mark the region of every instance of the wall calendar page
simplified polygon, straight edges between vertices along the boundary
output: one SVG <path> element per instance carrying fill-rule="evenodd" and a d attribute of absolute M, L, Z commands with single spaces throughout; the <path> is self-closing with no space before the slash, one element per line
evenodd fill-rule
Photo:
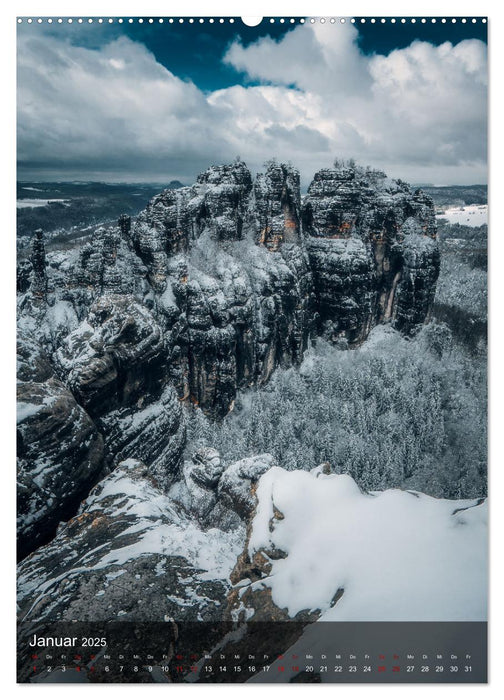
<path fill-rule="evenodd" d="M 488 506 L 487 501 L 487 18 L 481 17 L 22 17 L 17 18 L 17 620 L 17 683 L 487 683 Z"/>

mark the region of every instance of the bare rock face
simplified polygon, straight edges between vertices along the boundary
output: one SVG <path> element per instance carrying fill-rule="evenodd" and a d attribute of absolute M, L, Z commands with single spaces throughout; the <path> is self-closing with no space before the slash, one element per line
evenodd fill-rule
<path fill-rule="evenodd" d="M 150 281 L 156 290 L 163 291 L 168 273 L 168 265 L 170 257 L 179 253 L 186 253 L 192 244 L 207 229 L 210 233 L 211 237 L 217 241 L 241 240 L 243 234 L 244 226 L 251 213 L 248 196 L 252 189 L 252 176 L 243 162 L 237 162 L 231 165 L 214 166 L 198 176 L 196 183 L 192 186 L 175 189 L 167 189 L 152 200 L 145 211 L 139 215 L 132 235 L 135 248 L 148 267 Z"/>
<path fill-rule="evenodd" d="M 52 374 L 52 370 L 46 358 L 33 340 L 19 334 L 18 409 L 17 427 L 18 445 L 18 553 L 21 558 L 52 535 L 58 523 L 69 516 L 89 489 L 103 472 L 104 464 L 104 450 L 103 439 L 91 418 L 77 402 L 69 390 Z"/>
<path fill-rule="evenodd" d="M 17 293 L 22 294 L 26 293 L 29 289 L 31 285 L 31 275 L 33 267 L 31 261 L 26 258 L 18 261 L 17 265 L 16 278 L 16 283 Z"/>
<path fill-rule="evenodd" d="M 82 325 L 53 349 L 60 371 L 80 402 L 94 414 L 93 400 L 102 412 L 135 403 L 124 399 L 124 392 L 140 396 L 152 391 L 145 377 L 155 376 L 154 383 L 171 383 L 181 399 L 197 404 L 211 417 L 223 417 L 232 406 L 237 389 L 266 382 L 275 368 L 299 363 L 311 335 L 319 334 L 351 346 L 363 342 L 374 325 L 388 320 L 406 333 L 412 333 L 429 316 L 439 265 L 432 200 L 402 182 L 390 180 L 382 173 L 347 165 L 319 171 L 301 202 L 298 172 L 291 166 L 272 162 L 254 181 L 245 164 L 239 161 L 230 165 L 213 166 L 200 175 L 193 186 L 166 190 L 155 197 L 133 225 L 128 217 L 121 217 L 117 228 L 99 228 L 72 265 L 53 256 L 46 260 L 37 237 L 34 242 L 32 285 L 24 297 L 43 299 L 44 284 L 51 290 L 46 304 L 61 300 L 73 308 Z M 140 342 L 139 350 L 147 343 L 152 358 L 134 350 L 131 357 L 123 357 L 127 345 L 135 345 L 148 324 L 153 328 Z M 155 364 L 164 366 L 164 378 L 159 380 Z M 20 274 L 22 288 L 26 288 L 26 275 Z M 103 326 L 98 338 L 95 326 Z"/>
<path fill-rule="evenodd" d="M 141 262 L 133 253 L 130 237 L 131 221 L 128 217 L 122 217 L 118 222 L 118 227 L 100 227 L 95 230 L 91 241 L 83 245 L 79 253 L 77 264 L 73 270 L 65 270 L 65 276 L 68 289 L 66 297 L 75 302 L 80 301 L 71 294 L 77 294 L 81 290 L 87 290 L 89 300 L 94 300 L 104 294 L 133 294 L 140 297 L 146 290 L 145 278 L 145 270 Z"/>
<path fill-rule="evenodd" d="M 66 338 L 56 356 L 56 363 L 61 373 L 79 401 L 93 417 L 105 437 L 109 456 L 115 462 L 128 458 L 141 459 L 151 467 L 152 473 L 163 483 L 168 485 L 177 474 L 185 441 L 185 429 L 181 407 L 174 390 L 167 382 L 165 363 L 167 352 L 164 334 L 147 308 L 128 295 L 107 295 L 101 297 L 93 304 L 85 321 Z"/>
<path fill-rule="evenodd" d="M 239 161 L 231 165 L 216 166 L 199 175 L 195 186 L 197 197 L 202 199 L 198 212 L 201 229 L 209 227 L 214 238 L 219 241 L 239 240 L 242 238 L 244 226 L 250 214 L 248 196 L 252 189 L 252 178 L 249 170 L 243 162 Z M 194 211 L 195 202 L 191 207 Z"/>
<path fill-rule="evenodd" d="M 176 343 L 181 350 L 182 380 L 186 382 L 179 388 L 179 392 L 213 416 L 224 416 L 232 404 L 238 388 L 266 382 L 277 365 L 287 366 L 299 361 L 306 346 L 310 326 L 311 282 L 306 255 L 301 251 L 294 251 L 288 263 L 281 254 L 271 261 L 267 251 L 249 243 L 238 251 L 239 258 L 218 259 L 217 265 L 197 263 L 188 267 L 186 279 L 175 288 L 177 302 L 187 325 L 178 324 Z M 252 260 L 249 267 L 245 260 L 249 255 Z"/>
<path fill-rule="evenodd" d="M 345 338 L 351 345 L 363 342 L 373 326 L 384 321 L 393 321 L 404 333 L 411 333 L 425 320 L 432 304 L 439 266 L 434 210 L 432 201 L 420 191 L 412 192 L 408 185 L 400 181 L 391 181 L 382 173 L 355 167 L 343 166 L 338 168 L 321 170 L 315 175 L 303 204 L 302 215 L 304 230 L 308 234 L 310 258 L 319 305 L 321 329 L 330 339 Z"/>
<path fill-rule="evenodd" d="M 374 325 L 389 320 L 406 333 L 412 333 L 425 320 L 431 307 L 439 266 L 433 205 L 429 198 L 400 181 L 391 181 L 382 173 L 346 165 L 318 172 L 301 204 L 298 172 L 290 166 L 273 162 L 253 182 L 243 162 L 210 168 L 190 187 L 162 192 L 139 218 L 133 236 L 137 250 L 148 269 L 149 278 L 163 300 L 167 299 L 180 312 L 170 327 L 177 355 L 172 374 L 180 395 L 194 402 L 210 415 L 221 416 L 231 407 L 237 388 L 266 381 L 275 367 L 299 362 L 310 334 L 319 333 L 352 346 L 363 342 Z"/>
<path fill-rule="evenodd" d="M 137 460 L 128 460 L 121 463 L 114 472 L 98 484 L 83 503 L 77 515 L 60 527 L 53 541 L 39 549 L 23 561 L 19 569 L 19 606 L 22 629 L 30 630 L 31 626 L 67 620 L 92 621 L 165 621 L 170 619 L 210 621 L 221 618 L 229 585 L 226 558 L 233 557 L 233 552 L 221 534 L 220 543 L 212 533 L 207 535 L 190 524 L 187 518 L 177 512 L 172 503 L 159 489 L 148 468 Z M 199 561 L 204 559 L 205 548 L 214 546 L 214 559 L 224 558 L 213 577 L 209 577 Z"/>
<path fill-rule="evenodd" d="M 124 214 L 119 217 L 118 222 L 118 226 L 120 230 L 123 237 L 128 237 L 131 231 L 131 217 Z"/>
<path fill-rule="evenodd" d="M 63 340 L 57 352 L 51 358 L 29 332 L 19 331 L 18 368 L 18 523 L 20 557 L 24 556 L 51 535 L 59 522 L 71 516 L 99 476 L 125 458 L 143 459 L 161 484 L 167 487 L 177 475 L 185 442 L 185 427 L 181 406 L 175 391 L 166 381 L 164 342 L 163 334 L 146 308 L 127 295 L 101 296 L 92 306 L 87 319 Z"/>
<path fill-rule="evenodd" d="M 300 361 L 313 325 L 314 290 L 307 252 L 301 240 L 299 174 L 290 166 L 271 164 L 265 174 L 258 177 L 253 188 L 251 174 L 242 162 L 231 165 L 214 167 L 199 176 L 194 187 L 162 192 L 138 219 L 133 235 L 134 245 L 148 269 L 149 279 L 160 296 L 178 358 L 171 370 L 180 395 L 191 400 L 211 415 L 222 416 L 229 410 L 238 388 L 265 381 L 278 364 L 288 365 Z M 171 317 L 167 304 L 176 311 Z"/>
<path fill-rule="evenodd" d="M 403 245 L 403 264 L 401 280 L 397 290 L 397 299 L 395 309 L 396 327 L 406 333 L 410 333 L 429 317 L 434 300 L 437 279 L 439 272 L 439 251 L 436 243 L 430 236 L 426 236 L 417 220 L 411 217 L 404 222 L 403 229 L 404 238 Z"/>
<path fill-rule="evenodd" d="M 224 467 L 218 451 L 213 448 L 204 447 L 197 450 L 190 461 L 185 462 L 182 469 L 182 478 L 171 487 L 168 495 L 177 505 L 199 522 L 202 527 L 217 527 L 226 532 L 230 532 L 242 529 L 255 506 L 254 489 L 261 475 L 276 463 L 271 454 L 264 454 L 243 459 Z"/>
<path fill-rule="evenodd" d="M 275 463 L 273 456 L 267 453 L 243 459 L 229 466 L 224 472 L 219 482 L 218 491 L 221 502 L 228 505 L 240 516 L 243 521 L 247 521 L 255 507 L 254 488 L 261 475 L 270 469 Z"/>
<path fill-rule="evenodd" d="M 214 466 L 181 465 L 185 439 L 183 404 L 191 402 L 216 420 L 232 410 L 237 390 L 266 383 L 276 367 L 300 364 L 310 338 L 319 335 L 348 346 L 361 344 L 376 323 L 391 322 L 408 335 L 429 317 L 439 266 L 433 204 L 427 196 L 379 173 L 349 165 L 318 171 L 304 198 L 300 195 L 299 174 L 292 166 L 273 162 L 254 180 L 244 163 L 209 167 L 192 186 L 166 190 L 155 197 L 132 225 L 130 217 L 122 216 L 115 227 L 98 227 L 88 242 L 69 251 L 45 251 L 42 232 L 35 233 L 30 260 L 20 261 L 18 283 L 20 328 L 29 329 L 20 366 L 23 402 L 42 406 L 39 420 L 29 415 L 21 431 L 21 468 L 31 474 L 35 468 L 28 443 L 39 446 L 39 460 L 51 468 L 62 460 L 46 434 L 51 405 L 58 405 L 58 419 L 70 435 L 82 435 L 83 444 L 75 449 L 77 478 L 69 477 L 64 499 L 56 489 L 54 516 L 84 494 L 83 485 L 101 470 L 102 460 L 110 469 L 126 458 L 141 459 L 166 491 L 181 475 L 194 488 L 217 493 L 223 522 L 231 523 L 237 514 L 225 499 L 240 500 L 241 515 L 247 512 L 247 500 L 225 486 L 231 474 L 217 476 Z M 40 499 L 35 480 L 23 480 L 21 518 L 31 528 L 29 513 L 36 513 Z"/>
<path fill-rule="evenodd" d="M 79 401 L 95 415 L 103 414 L 109 409 L 129 405 L 154 393 L 162 381 L 162 365 L 164 348 L 162 331 L 146 307 L 137 303 L 130 295 L 116 295 L 108 294 L 100 297 L 91 307 L 87 318 L 64 341 L 56 356 L 58 367 Z"/>
<path fill-rule="evenodd" d="M 45 301 L 47 293 L 47 281 L 45 255 L 45 249 L 43 233 L 42 229 L 36 229 L 32 243 L 31 259 L 32 269 L 32 274 L 31 287 L 34 298 L 40 303 Z"/>
<path fill-rule="evenodd" d="M 368 246 L 360 238 L 336 239 L 312 238 L 308 243 L 316 293 L 319 324 L 319 331 L 332 341 L 345 340 L 350 344 L 356 344 L 364 340 L 373 326 L 374 308 L 376 301 L 376 276 L 371 253 Z"/>
<path fill-rule="evenodd" d="M 168 385 L 157 400 L 142 402 L 142 409 L 136 405 L 115 410 L 98 419 L 97 423 L 106 441 L 108 452 L 114 463 L 127 458 L 139 459 L 147 463 L 152 474 L 163 488 L 167 488 L 179 474 L 180 462 L 185 443 L 185 427 L 181 406 L 174 389 Z"/>
<path fill-rule="evenodd" d="M 32 382 L 37 383 L 42 383 L 50 378 L 53 374 L 53 369 L 48 356 L 44 351 L 42 347 L 28 330 L 22 328 L 18 328 L 17 337 L 17 379 L 18 383 Z"/>
<path fill-rule="evenodd" d="M 282 242 L 295 243 L 300 243 L 300 186 L 299 173 L 291 167 L 281 164 L 271 163 L 266 172 L 257 176 L 254 188 L 259 230 L 258 242 L 266 247 L 271 251 L 276 251 Z"/>

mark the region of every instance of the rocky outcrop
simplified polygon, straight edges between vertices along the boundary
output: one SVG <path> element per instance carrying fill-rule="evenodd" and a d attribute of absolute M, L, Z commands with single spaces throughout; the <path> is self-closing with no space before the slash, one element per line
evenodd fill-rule
<path fill-rule="evenodd" d="M 316 173 L 303 204 L 302 215 L 304 229 L 310 238 L 308 244 L 316 291 L 322 331 L 331 339 L 343 338 L 351 344 L 361 343 L 375 324 L 392 320 L 404 333 L 412 333 L 426 318 L 432 305 L 439 265 L 434 209 L 431 199 L 418 190 L 414 193 L 403 181 L 392 181 L 380 172 L 344 165 L 333 169 L 325 169 Z"/>
<path fill-rule="evenodd" d="M 405 333 L 411 333 L 427 318 L 432 303 L 439 264 L 432 201 L 422 193 L 373 171 L 346 164 L 317 172 L 305 198 L 300 196 L 299 173 L 291 166 L 273 162 L 254 180 L 243 162 L 212 167 L 200 175 L 193 186 L 161 191 L 133 223 L 127 215 L 120 218 L 117 227 L 98 227 L 83 247 L 46 253 L 41 232 L 35 234 L 30 261 L 20 261 L 18 286 L 20 325 L 28 330 L 46 359 L 25 366 L 24 402 L 43 403 L 39 388 L 33 388 L 33 401 L 26 397 L 46 363 L 51 392 L 61 392 L 68 417 L 74 410 L 104 444 L 103 457 L 109 469 L 126 458 L 142 459 L 165 490 L 178 478 L 185 439 L 182 403 L 192 403 L 217 420 L 233 409 L 237 390 L 267 382 L 275 368 L 299 364 L 311 337 L 319 335 L 351 347 L 362 342 L 376 323 L 392 322 Z M 36 487 L 25 483 L 23 514 L 37 509 Z M 40 445 L 39 459 L 58 460 L 33 431 L 31 441 Z M 31 419 L 29 431 L 44 430 L 43 424 Z"/>
<path fill-rule="evenodd" d="M 258 228 L 258 242 L 271 251 L 277 251 L 282 242 L 293 243 L 300 243 L 300 186 L 299 173 L 291 167 L 285 165 L 272 162 L 265 173 L 257 176 L 254 186 Z"/>
<path fill-rule="evenodd" d="M 60 527 L 54 540 L 24 560 L 19 568 L 18 583 L 21 627 L 28 634 L 32 626 L 67 620 L 92 621 L 163 621 L 174 619 L 179 623 L 187 620 L 211 621 L 221 619 L 229 586 L 227 579 L 237 548 L 224 533 L 214 530 L 207 532 L 198 529 L 160 490 L 147 467 L 137 460 L 125 460 L 111 474 L 97 485 L 80 507 L 78 514 Z"/>
<path fill-rule="evenodd" d="M 374 307 L 376 300 L 376 275 L 370 249 L 359 237 L 344 239 L 332 239 L 314 238 L 309 241 L 309 252 L 317 298 L 319 332 L 332 341 L 345 341 L 352 345 L 360 342 L 366 338 L 373 325 Z"/>
<path fill-rule="evenodd" d="M 94 487 L 73 518 L 61 524 L 54 539 L 25 559 L 19 567 L 19 606 L 24 623 L 68 620 L 151 621 L 198 619 L 202 621 L 223 618 L 230 586 L 229 576 L 241 548 L 247 520 L 254 506 L 253 485 L 274 463 L 270 454 L 242 460 L 224 469 L 217 450 L 202 447 L 184 467 L 183 478 L 167 493 L 161 488 L 151 469 L 139 460 L 129 459 L 123 461 Z"/>
<path fill-rule="evenodd" d="M 72 393 L 52 374 L 52 368 L 40 348 L 32 338 L 20 332 L 18 339 L 17 443 L 18 467 L 18 554 L 21 558 L 52 536 L 60 520 L 67 519 L 103 471 L 104 446 L 102 437 L 92 419 L 76 401 Z"/>
<path fill-rule="evenodd" d="M 99 227 L 93 232 L 92 240 L 84 244 L 79 252 L 77 266 L 72 270 L 64 270 L 67 288 L 66 298 L 78 304 L 80 298 L 73 296 L 81 290 L 88 292 L 88 304 L 104 294 L 133 294 L 141 297 L 148 290 L 145 281 L 145 269 L 141 262 L 133 253 L 130 239 L 131 221 L 129 217 L 122 217 L 118 222 L 118 227 Z"/>
<path fill-rule="evenodd" d="M 243 162 L 211 168 L 199 177 L 195 186 L 161 193 L 138 219 L 133 235 L 134 245 L 149 270 L 149 279 L 164 299 L 167 294 L 179 310 L 177 347 L 181 354 L 179 392 L 211 414 L 221 416 L 232 404 L 236 388 L 267 380 L 274 366 L 297 363 L 313 332 L 350 345 L 361 343 L 375 324 L 390 320 L 405 333 L 411 333 L 425 320 L 431 307 L 439 266 L 433 205 L 429 198 L 400 181 L 391 181 L 382 173 L 347 164 L 318 172 L 301 203 L 298 173 L 292 167 L 272 162 L 253 184 Z"/>
<path fill-rule="evenodd" d="M 53 534 L 58 523 L 69 518 L 105 469 L 113 468 L 122 458 L 141 458 L 149 465 L 152 474 L 166 488 L 177 475 L 185 442 L 185 427 L 181 405 L 174 390 L 166 381 L 166 375 L 163 333 L 146 308 L 127 295 L 103 295 L 93 304 L 86 319 L 66 337 L 52 359 L 28 332 L 19 331 L 18 390 L 18 511 L 19 555 L 24 556 Z"/>
<path fill-rule="evenodd" d="M 291 364 L 299 360 L 305 347 L 312 323 L 314 295 L 306 250 L 298 245 L 287 246 L 278 256 L 267 255 L 267 250 L 278 250 L 281 240 L 291 244 L 299 238 L 299 175 L 291 168 L 273 165 L 253 189 L 251 174 L 242 162 L 227 166 L 214 167 L 199 176 L 194 186 L 162 192 L 138 218 L 132 233 L 133 246 L 148 268 L 148 278 L 158 296 L 158 309 L 163 313 L 171 336 L 174 361 L 170 370 L 180 396 L 190 399 L 209 413 L 218 416 L 225 414 L 234 400 L 237 388 L 267 380 L 277 363 Z M 262 227 L 268 234 L 256 236 L 256 226 Z"/>
<path fill-rule="evenodd" d="M 401 278 L 397 288 L 397 298 L 394 305 L 396 327 L 406 333 L 410 333 L 425 321 L 429 316 L 433 305 L 440 263 L 439 252 L 436 242 L 432 238 L 425 236 L 421 227 L 416 219 L 409 217 L 403 225 L 404 238 L 403 245 L 403 262 Z"/>
<path fill-rule="evenodd" d="M 144 461 L 159 484 L 166 488 L 178 477 L 181 457 L 185 446 L 185 427 L 181 406 L 173 387 L 167 386 L 158 400 L 143 401 L 140 408 L 138 402 L 131 406 L 112 411 L 96 421 L 106 439 L 109 454 L 113 456 L 114 462 L 131 457 Z"/>
<path fill-rule="evenodd" d="M 163 291 L 168 273 L 168 261 L 174 254 L 187 252 L 191 244 L 207 230 L 216 241 L 226 241 L 239 240 L 243 237 L 244 227 L 251 214 L 248 196 L 252 189 L 252 176 L 243 162 L 237 162 L 231 165 L 214 166 L 198 176 L 197 181 L 193 186 L 166 190 L 153 199 L 145 211 L 139 215 L 133 233 L 133 240 L 136 251 L 149 267 L 149 278 L 154 288 L 159 291 Z"/>
<path fill-rule="evenodd" d="M 255 504 L 254 489 L 261 475 L 276 463 L 271 454 L 258 455 L 240 460 L 225 467 L 222 462 L 218 451 L 213 448 L 199 448 L 192 456 L 191 460 L 184 463 L 182 471 L 182 479 L 172 486 L 168 494 L 172 501 L 198 521 L 202 527 L 217 527 L 226 532 L 243 529 L 243 524 L 247 522 Z"/>
<path fill-rule="evenodd" d="M 93 303 L 85 320 L 65 339 L 55 355 L 57 368 L 81 404 L 94 415 L 102 415 L 110 410 L 134 404 L 160 392 L 163 381 L 164 364 L 165 360 L 163 332 L 146 307 L 136 302 L 132 296 L 108 294 L 101 296 Z"/>
<path fill-rule="evenodd" d="M 34 298 L 40 304 L 45 301 L 47 293 L 47 280 L 45 254 L 45 247 L 43 233 L 42 229 L 37 229 L 32 240 L 32 249 L 30 258 L 32 269 L 31 290 Z"/>
<path fill-rule="evenodd" d="M 380 606 L 389 602 L 386 613 L 397 621 L 422 618 L 426 606 L 449 619 L 479 619 L 485 614 L 487 505 L 483 499 L 450 501 L 396 489 L 364 494 L 348 475 L 334 474 L 327 462 L 310 471 L 286 471 L 275 466 L 269 454 L 247 459 L 225 468 L 216 449 L 200 448 L 184 466 L 184 478 L 166 494 L 159 487 L 149 468 L 138 460 L 126 460 L 94 487 L 74 518 L 60 525 L 53 541 L 34 552 L 19 565 L 19 672 L 24 679 L 34 678 L 26 656 L 26 638 L 74 631 L 107 637 L 107 654 L 138 654 L 144 643 L 152 663 L 130 677 L 139 681 L 225 681 L 226 669 L 206 669 L 220 657 L 241 660 L 235 680 L 245 681 L 262 670 L 249 654 L 268 665 L 289 649 L 294 658 L 312 648 L 310 643 L 319 632 L 310 622 L 356 620 L 364 608 L 368 620 L 380 619 Z M 227 504 L 241 515 L 239 524 L 226 531 L 213 518 L 211 526 L 202 526 L 202 493 L 217 495 L 209 506 L 214 514 L 225 493 L 231 497 Z M 117 679 L 103 674 L 103 659 L 83 653 L 82 674 L 95 681 Z M 408 561 L 416 576 L 404 576 L 404 552 L 410 550 L 409 532 L 420 532 L 422 548 Z M 378 542 L 391 542 L 386 570 Z M 414 587 L 415 596 L 401 596 L 406 582 Z M 430 576 L 431 570 L 443 571 L 442 578 Z M 403 535 L 396 525 L 406 522 Z M 297 671 L 290 667 L 284 679 Z"/>
<path fill-rule="evenodd" d="M 106 440 L 109 457 L 115 462 L 128 458 L 140 459 L 150 466 L 152 472 L 161 483 L 168 485 L 177 474 L 185 441 L 185 429 L 181 407 L 174 390 L 167 382 L 167 350 L 163 332 L 146 307 L 137 303 L 132 296 L 108 294 L 101 297 L 93 304 L 87 317 L 65 340 L 55 357 L 56 366 L 78 400 L 95 420 Z"/>
<path fill-rule="evenodd" d="M 244 654 L 243 641 L 227 611 L 229 595 L 232 589 L 229 574 L 243 545 L 245 525 L 239 517 L 227 532 L 213 525 L 204 527 L 199 523 L 205 498 L 215 516 L 221 491 L 239 494 L 237 502 L 231 496 L 221 513 L 229 506 L 241 509 L 244 498 L 252 499 L 255 480 L 273 461 L 269 455 L 245 460 L 225 470 L 216 451 L 209 447 L 197 451 L 184 467 L 186 493 L 173 487 L 168 496 L 160 489 L 149 468 L 137 460 L 125 460 L 93 489 L 75 517 L 60 526 L 54 539 L 20 562 L 18 575 L 19 673 L 24 679 L 32 676 L 32 668 L 26 661 L 25 641 L 35 633 L 55 636 L 74 633 L 79 636 L 108 636 L 107 653 L 138 653 L 138 646 L 145 643 L 151 653 L 157 681 L 181 680 L 188 672 L 187 659 L 198 665 L 199 680 L 204 681 L 206 676 L 200 660 L 204 654 L 225 646 L 226 652 Z M 302 628 L 295 623 L 266 635 L 261 627 L 251 630 L 252 639 L 257 641 L 257 647 L 273 658 L 301 634 Z M 91 677 L 83 661 L 82 672 L 93 681 L 111 680 L 111 674 L 105 674 L 97 657 Z M 169 663 L 174 655 L 185 660 L 184 671 L 179 673 L 176 663 Z M 153 677 L 145 671 L 144 675 L 134 674 L 134 680 L 152 681 Z M 243 681 L 254 672 L 243 666 Z M 243 473 L 245 489 L 237 488 Z M 224 488 L 218 489 L 227 471 Z M 153 646 L 153 638 L 159 638 L 159 646 Z M 83 658 L 89 657 L 88 650 L 82 649 Z M 116 680 L 125 681 L 122 673 Z"/>
<path fill-rule="evenodd" d="M 488 505 L 485 499 L 457 500 L 434 499 L 422 493 L 396 489 L 363 493 L 349 474 L 332 474 L 325 463 L 309 472 L 302 470 L 287 471 L 275 466 L 262 475 L 255 488 L 255 509 L 248 524 L 246 544 L 230 577 L 234 587 L 228 598 L 231 618 L 244 622 L 271 620 L 327 621 L 380 620 L 384 614 L 389 621 L 418 619 L 479 620 L 486 616 L 487 554 L 483 543 L 487 536 Z M 404 568 L 404 552 L 408 551 L 411 531 L 415 533 L 419 545 Z M 389 543 L 387 565 L 383 566 L 384 543 Z M 432 570 L 443 573 L 432 578 Z M 406 588 L 415 594 L 403 595 Z"/>
<path fill-rule="evenodd" d="M 172 326 L 174 347 L 179 356 L 177 384 L 181 395 L 190 399 L 209 413 L 218 416 L 227 413 L 238 388 L 267 380 L 276 365 L 298 362 L 305 348 L 313 323 L 313 284 L 306 250 L 300 243 L 299 212 L 299 177 L 296 171 L 286 166 L 271 165 L 265 175 L 258 178 L 253 189 L 251 176 L 245 165 L 239 162 L 232 165 L 211 168 L 200 176 L 194 186 L 174 191 L 168 190 L 157 197 L 138 220 L 133 233 L 134 246 L 149 269 L 149 279 L 160 295 L 162 305 L 170 301 L 178 312 Z"/>
<path fill-rule="evenodd" d="M 291 641 L 299 635 L 304 624 L 316 621 L 320 615 L 320 609 L 307 609 L 299 611 L 294 615 L 290 615 L 288 610 L 279 606 L 273 601 L 271 589 L 268 585 L 268 579 L 271 575 L 274 563 L 287 558 L 288 554 L 275 544 L 273 534 L 268 545 L 256 549 L 251 544 L 252 529 L 258 506 L 258 500 L 256 492 L 259 479 L 268 469 L 259 471 L 252 487 L 248 486 L 247 493 L 247 507 L 243 515 L 247 526 L 247 533 L 244 547 L 229 577 L 233 587 L 228 595 L 226 615 L 232 620 L 239 623 L 281 622 L 294 621 L 301 624 Z M 271 516 L 268 522 L 268 531 L 274 533 L 276 528 L 284 519 L 284 515 L 271 499 Z M 325 476 L 333 473 L 329 463 L 325 462 L 310 471 L 316 479 L 320 474 Z M 343 594 L 343 589 L 338 589 L 330 604 L 334 606 Z M 243 493 L 245 492 L 245 483 L 239 484 Z M 270 467 L 275 466 L 270 462 Z M 235 473 L 240 471 L 235 468 Z"/>
<path fill-rule="evenodd" d="M 248 196 L 252 189 L 252 180 L 251 173 L 243 162 L 238 161 L 233 164 L 213 167 L 198 176 L 195 187 L 196 194 L 195 201 L 191 202 L 190 210 L 193 216 L 196 210 L 200 232 L 208 226 L 212 236 L 218 241 L 226 241 L 239 240 L 243 237 L 245 224 L 251 215 L 250 204 Z"/>
<path fill-rule="evenodd" d="M 51 291 L 48 305 L 61 299 L 73 307 L 79 320 L 96 318 L 95 304 L 109 304 L 109 317 L 117 313 L 122 321 L 126 306 L 131 307 L 130 321 L 145 326 L 146 314 L 163 335 L 162 346 L 156 353 L 165 368 L 165 379 L 175 386 L 180 398 L 191 401 L 213 417 L 221 417 L 232 407 L 237 389 L 267 381 L 275 367 L 299 363 L 310 337 L 318 333 L 353 346 L 363 341 L 375 324 L 390 320 L 405 333 L 412 333 L 430 313 L 439 266 L 433 206 L 430 198 L 399 181 L 391 181 L 383 174 L 349 164 L 317 172 L 302 202 L 298 173 L 293 167 L 273 162 L 254 181 L 245 164 L 239 161 L 229 165 L 210 167 L 192 186 L 166 190 L 155 197 L 132 225 L 128 216 L 121 217 L 116 228 L 98 228 L 71 266 L 54 256 L 45 261 L 36 238 L 34 243 L 32 296 L 39 298 L 47 277 Z M 105 384 L 102 393 L 84 371 L 77 387 L 74 376 L 85 357 L 77 347 L 76 371 L 67 366 L 64 373 L 80 402 L 87 406 L 89 390 L 100 403 L 104 394 L 111 395 L 120 382 L 111 354 L 121 354 L 122 339 L 116 334 L 108 339 L 110 351 L 92 359 L 90 371 L 93 375 L 101 362 L 100 379 Z M 113 304 L 100 299 L 116 294 Z M 75 339 L 67 337 L 62 346 L 72 345 Z M 145 394 L 145 385 L 140 382 L 139 389 Z M 62 355 L 59 340 L 56 354 Z"/>
<path fill-rule="evenodd" d="M 254 488 L 261 476 L 276 463 L 271 454 L 263 454 L 241 460 L 230 465 L 223 473 L 218 485 L 218 492 L 221 503 L 233 509 L 243 521 L 247 522 L 255 507 Z"/>

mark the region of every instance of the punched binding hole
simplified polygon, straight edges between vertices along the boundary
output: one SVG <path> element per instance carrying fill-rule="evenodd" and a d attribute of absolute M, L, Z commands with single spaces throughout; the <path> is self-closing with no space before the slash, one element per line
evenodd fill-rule
<path fill-rule="evenodd" d="M 264 17 L 256 17 L 248 16 L 246 17 L 241 17 L 242 22 L 246 25 L 250 27 L 254 27 L 259 25 Z"/>

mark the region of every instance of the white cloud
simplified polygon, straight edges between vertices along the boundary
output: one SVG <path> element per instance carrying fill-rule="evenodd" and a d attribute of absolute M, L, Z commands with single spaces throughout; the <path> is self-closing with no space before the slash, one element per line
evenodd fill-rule
<path fill-rule="evenodd" d="M 246 47 L 236 41 L 228 50 L 224 60 L 260 85 L 235 86 L 204 95 L 192 82 L 183 81 L 164 68 L 144 46 L 124 37 L 96 49 L 80 47 L 52 36 L 20 37 L 18 56 L 18 97 L 19 157 L 25 171 L 41 169 L 52 172 L 101 173 L 133 180 L 177 177 L 187 181 L 211 163 L 228 161 L 238 154 L 255 170 L 273 155 L 301 167 L 306 184 L 318 168 L 329 165 L 336 155 L 356 158 L 413 181 L 454 182 L 484 182 L 486 174 L 486 46 L 478 40 L 465 40 L 454 46 L 447 42 L 437 47 L 422 41 L 384 55 L 364 56 L 359 49 L 355 26 L 301 25 L 278 42 L 266 37 Z"/>
<path fill-rule="evenodd" d="M 270 81 L 283 86 L 294 85 L 312 106 L 309 121 L 327 138 L 333 153 L 351 154 L 364 162 L 369 162 L 412 178 L 432 170 L 431 179 L 448 177 L 465 180 L 484 175 L 486 165 L 487 71 L 486 46 L 480 40 L 465 40 L 454 46 L 448 42 L 437 47 L 427 42 L 414 42 L 409 47 L 393 51 L 387 56 L 362 54 L 357 45 L 357 30 L 352 26 L 341 28 L 318 24 L 299 28 L 289 34 L 277 45 L 268 38 L 246 48 L 235 42 L 224 59 L 256 80 Z"/>
<path fill-rule="evenodd" d="M 318 23 L 314 25 L 298 26 L 294 31 L 287 33 L 281 41 L 277 42 L 268 37 L 263 38 L 245 48 L 237 41 L 230 47 L 225 57 L 225 61 L 237 69 L 245 72 L 253 79 L 265 80 L 286 85 L 296 85 L 299 89 L 325 96 L 327 91 L 343 93 L 347 96 L 364 92 L 370 85 L 370 78 L 365 63 L 356 43 L 358 33 L 354 26 L 338 27 Z"/>
<path fill-rule="evenodd" d="M 186 164 L 190 172 L 198 168 L 203 154 L 211 160 L 217 158 L 226 147 L 226 140 L 222 141 L 219 129 L 214 129 L 212 110 L 203 93 L 191 83 L 182 81 L 160 65 L 145 47 L 126 38 L 120 38 L 97 50 L 74 46 L 54 38 L 46 36 L 39 39 L 26 39 L 20 42 L 18 53 L 18 126 L 20 162 L 34 163 L 99 170 L 122 171 L 133 179 L 137 173 L 151 169 L 157 172 Z"/>

